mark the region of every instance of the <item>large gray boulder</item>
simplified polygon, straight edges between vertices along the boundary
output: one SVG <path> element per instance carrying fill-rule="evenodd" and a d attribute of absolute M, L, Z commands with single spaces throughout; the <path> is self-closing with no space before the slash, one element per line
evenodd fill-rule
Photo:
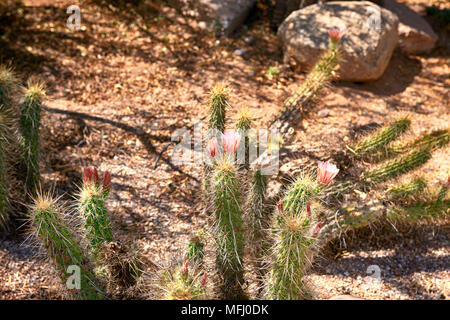
<path fill-rule="evenodd" d="M 293 62 L 308 70 L 327 49 L 329 41 L 328 30 L 333 27 L 345 30 L 345 34 L 341 41 L 340 47 L 341 55 L 341 61 L 338 73 L 340 80 L 364 82 L 378 79 L 384 72 L 389 62 L 398 40 L 398 19 L 396 15 L 371 2 L 365 1 L 335 1 L 322 4 L 315 4 L 293 12 L 286 19 L 279 27 L 278 36 L 282 43 L 287 62 Z"/>
<path fill-rule="evenodd" d="M 216 22 L 220 24 L 222 29 L 223 33 L 228 36 L 243 23 L 253 5 L 255 6 L 256 0 L 199 0 L 198 2 L 201 9 L 206 15 L 208 20 L 211 20 L 207 22 Z"/>
<path fill-rule="evenodd" d="M 399 20 L 399 46 L 406 54 L 420 54 L 429 53 L 434 47 L 438 38 L 431 27 L 424 18 L 423 18 L 407 6 L 394 0 L 383 0 L 381 5 L 398 16 Z"/>

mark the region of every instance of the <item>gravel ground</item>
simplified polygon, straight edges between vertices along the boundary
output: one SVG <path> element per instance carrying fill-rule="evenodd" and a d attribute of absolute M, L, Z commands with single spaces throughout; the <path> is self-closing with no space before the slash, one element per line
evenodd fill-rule
<path fill-rule="evenodd" d="M 146 33 L 132 21 L 127 23 L 118 15 L 89 4 L 82 4 L 84 29 L 77 33 L 68 31 L 65 25 L 65 1 L 54 5 L 25 8 L 23 18 L 11 24 L 5 45 L 0 47 L 0 54 L 6 59 L 15 57 L 19 74 L 23 76 L 39 76 L 46 81 L 48 100 L 43 114 L 41 171 L 46 188 L 54 187 L 57 194 L 65 194 L 67 200 L 81 180 L 81 169 L 89 165 L 113 172 L 113 192 L 108 205 L 120 237 L 134 237 L 146 259 L 158 262 L 176 254 L 185 246 L 191 231 L 202 227 L 206 221 L 200 199 L 200 185 L 201 168 L 194 165 L 175 165 L 171 160 L 172 146 L 163 155 L 157 168 L 153 169 L 157 156 L 170 140 L 175 129 L 188 127 L 206 116 L 208 92 L 216 81 L 227 80 L 232 88 L 230 115 L 243 106 L 249 107 L 256 116 L 256 124 L 262 127 L 277 113 L 283 102 L 304 78 L 305 74 L 296 74 L 281 65 L 282 57 L 274 35 L 268 31 L 268 24 L 255 23 L 232 39 L 216 39 L 214 35 L 200 30 L 194 21 L 179 18 L 173 10 L 163 10 L 154 20 Z M 284 158 L 283 164 L 298 158 L 302 164 L 329 159 L 339 164 L 339 155 L 357 129 L 372 124 L 380 124 L 402 112 L 409 112 L 413 121 L 411 138 L 438 128 L 448 128 L 450 117 L 449 95 L 450 53 L 443 42 L 449 36 L 445 33 L 440 36 L 441 45 L 430 56 L 406 56 L 396 51 L 386 72 L 381 79 L 367 84 L 333 83 L 326 89 L 315 109 L 300 124 L 289 155 Z M 376 233 L 360 232 L 347 241 L 347 249 L 336 249 L 337 245 L 324 254 L 310 276 L 319 298 L 325 299 L 337 294 L 350 294 L 370 299 L 449 299 L 449 253 L 448 220 L 396 231 L 392 228 L 376 229 Z M 32 248 L 23 243 L 24 238 L 20 231 L 0 240 L 0 299 L 61 299 L 59 283 L 49 264 Z M 434 157 L 421 169 L 435 185 L 446 180 L 450 171 L 449 148 L 436 151 Z M 366 271 L 371 264 L 379 267 L 381 282 L 374 282 Z M 266 75 L 268 66 L 278 66 L 281 71 L 279 79 L 272 79 Z M 406 1 L 413 3 L 416 10 L 423 11 L 424 1 Z M 247 49 L 244 58 L 233 53 L 238 49 Z M 255 40 L 250 44 L 244 40 L 249 34 Z"/>

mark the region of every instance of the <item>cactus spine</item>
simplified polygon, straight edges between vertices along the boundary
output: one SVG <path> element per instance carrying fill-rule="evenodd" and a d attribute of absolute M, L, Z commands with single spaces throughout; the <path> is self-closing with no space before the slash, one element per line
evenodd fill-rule
<path fill-rule="evenodd" d="M 216 259 L 218 270 L 223 282 L 221 288 L 221 290 L 225 299 L 244 299 L 246 296 L 242 287 L 244 280 L 243 262 L 244 244 L 243 224 L 242 209 L 240 195 L 240 183 L 237 170 L 232 160 L 228 157 L 224 157 L 222 161 L 215 166 L 212 180 L 214 185 L 211 186 L 213 190 L 214 214 L 214 235 L 216 239 L 217 251 Z"/>
<path fill-rule="evenodd" d="M 22 106 L 20 122 L 20 126 L 24 141 L 24 165 L 26 172 L 25 182 L 28 193 L 32 194 L 36 193 L 36 189 L 39 185 L 40 176 L 39 167 L 39 135 L 40 127 L 42 98 L 45 95 L 42 84 L 30 82 L 29 80 L 25 94 L 25 99 Z"/>
<path fill-rule="evenodd" d="M 78 290 L 70 290 L 73 298 L 78 299 L 103 299 L 101 288 L 90 268 L 88 259 L 84 254 L 73 233 L 66 223 L 61 213 L 61 209 L 56 203 L 57 200 L 53 199 L 49 194 L 37 194 L 34 203 L 29 213 L 31 222 L 32 232 L 41 243 L 46 250 L 61 278 L 64 283 L 68 280 L 69 267 L 74 266 L 79 267 L 81 271 L 80 286 Z"/>

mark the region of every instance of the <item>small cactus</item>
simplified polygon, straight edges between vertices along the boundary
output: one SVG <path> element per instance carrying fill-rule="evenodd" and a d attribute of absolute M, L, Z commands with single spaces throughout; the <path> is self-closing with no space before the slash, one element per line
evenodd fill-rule
<path fill-rule="evenodd" d="M 83 184 L 77 196 L 78 200 L 78 205 L 80 214 L 83 219 L 84 227 L 89 244 L 89 248 L 94 257 L 97 257 L 104 245 L 112 241 L 113 237 L 111 227 L 111 223 L 105 203 L 109 194 L 110 186 L 110 172 L 105 172 L 103 184 L 100 183 L 100 179 L 96 169 L 84 168 Z"/>
<path fill-rule="evenodd" d="M 159 266 L 158 270 L 154 273 L 149 286 L 150 295 L 152 298 L 166 300 L 202 300 L 211 298 L 209 292 L 207 274 L 199 268 L 199 266 L 195 264 L 191 264 L 190 259 L 170 263 L 168 266 Z"/>
<path fill-rule="evenodd" d="M 74 299 L 103 299 L 103 295 L 100 284 L 97 280 L 90 266 L 88 258 L 86 257 L 73 232 L 65 221 L 61 208 L 57 203 L 57 199 L 53 199 L 50 194 L 42 194 L 38 193 L 34 200 L 34 204 L 30 209 L 29 214 L 29 218 L 31 222 L 31 232 L 40 242 L 50 258 L 64 283 L 69 280 L 68 268 L 72 266 L 80 267 L 81 272 L 80 287 L 68 290 Z"/>

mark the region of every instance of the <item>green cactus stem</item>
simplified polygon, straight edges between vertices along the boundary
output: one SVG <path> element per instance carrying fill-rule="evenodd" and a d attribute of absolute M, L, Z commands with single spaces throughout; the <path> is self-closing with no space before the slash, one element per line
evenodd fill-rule
<path fill-rule="evenodd" d="M 321 58 L 308 75 L 305 81 L 291 97 L 286 100 L 280 112 L 270 126 L 274 125 L 279 128 L 281 134 L 286 135 L 290 130 L 291 126 L 296 124 L 301 118 L 302 113 L 311 107 L 319 93 L 325 85 L 331 81 L 339 64 L 339 55 L 337 46 L 337 42 L 331 43 L 330 41 L 330 48 Z"/>
<path fill-rule="evenodd" d="M 222 279 L 221 291 L 225 299 L 245 299 L 246 295 L 243 289 L 244 279 L 243 261 L 244 245 L 243 215 L 240 196 L 240 183 L 236 167 L 228 157 L 224 157 L 223 161 L 215 166 L 212 189 L 213 189 L 213 220 L 213 235 L 216 240 L 217 249 L 216 256 L 216 261 L 219 273 Z"/>
<path fill-rule="evenodd" d="M 48 256 L 53 263 L 65 286 L 71 276 L 69 268 L 72 266 L 79 267 L 81 272 L 80 285 L 79 289 L 75 287 L 68 290 L 74 299 L 83 299 L 96 300 L 105 298 L 102 293 L 101 286 L 96 279 L 89 264 L 88 258 L 84 255 L 83 251 L 74 234 L 65 221 L 61 213 L 61 208 L 56 204 L 57 200 L 53 199 L 49 194 L 37 194 L 32 207 L 29 213 L 29 217 L 31 222 L 31 232 L 47 252 Z"/>
<path fill-rule="evenodd" d="M 0 106 L 8 110 L 13 110 L 14 106 L 14 90 L 17 89 L 17 84 L 18 82 L 12 70 L 4 65 L 0 65 Z"/>
<path fill-rule="evenodd" d="M 386 149 L 389 144 L 409 129 L 411 124 L 411 120 L 407 118 L 403 118 L 393 122 L 381 129 L 365 138 L 354 146 L 348 148 L 352 151 L 354 155 L 361 158 L 365 158 L 373 156 L 379 151 L 384 148 Z"/>
<path fill-rule="evenodd" d="M 316 221 L 311 211 L 310 203 L 313 198 L 321 190 L 316 181 L 310 175 L 303 175 L 294 182 L 292 186 L 287 192 L 285 198 L 278 203 L 278 214 L 275 215 L 272 234 L 274 238 L 271 256 L 271 270 L 269 276 L 267 293 L 270 299 L 285 300 L 310 298 L 310 293 L 305 283 L 304 278 L 306 272 L 310 266 L 310 262 L 315 251 L 314 248 L 315 238 L 317 234 L 317 228 L 321 226 L 320 222 Z"/>
<path fill-rule="evenodd" d="M 41 116 L 42 100 L 45 94 L 43 90 L 42 84 L 29 81 L 25 93 L 25 98 L 22 106 L 20 122 L 20 126 L 24 141 L 24 165 L 26 172 L 25 182 L 28 193 L 32 195 L 35 194 L 37 187 L 38 189 L 40 179 L 39 162 L 39 137 Z"/>
<path fill-rule="evenodd" d="M 384 163 L 377 168 L 369 171 L 364 172 L 361 178 L 362 182 L 366 184 L 384 182 L 393 178 L 397 177 L 421 166 L 427 162 L 432 156 L 431 152 L 427 147 L 426 149 L 422 149 L 412 152 L 401 157 Z"/>
<path fill-rule="evenodd" d="M 404 184 L 403 184 L 395 186 L 389 189 L 387 192 L 388 195 L 390 200 L 396 200 L 409 197 L 410 196 L 417 194 L 425 189 L 427 185 L 426 181 L 422 178 L 416 178 Z"/>
<path fill-rule="evenodd" d="M 200 265 L 202 261 L 204 256 L 204 235 L 201 233 L 196 233 L 191 237 L 186 249 L 186 255 L 185 253 L 186 259 L 187 259 L 194 263 L 199 263 Z"/>
<path fill-rule="evenodd" d="M 106 206 L 106 201 L 109 194 L 109 187 L 100 185 L 97 170 L 90 171 L 87 167 L 84 174 L 84 182 L 77 196 L 79 211 L 84 220 L 84 228 L 89 245 L 89 248 L 94 257 L 97 257 L 103 246 L 113 240 L 111 225 L 111 223 Z"/>
<path fill-rule="evenodd" d="M 220 82 L 216 84 L 213 88 L 211 92 L 210 103 L 210 111 L 209 124 L 208 129 L 214 129 L 219 131 L 223 133 L 225 129 L 225 122 L 226 108 L 228 104 L 228 99 L 229 89 L 225 83 Z"/>
<path fill-rule="evenodd" d="M 207 278 L 206 273 L 202 272 L 196 264 L 191 264 L 188 259 L 183 262 L 180 261 L 166 266 L 162 266 L 155 272 L 150 285 L 150 295 L 152 298 L 166 300 L 202 300 L 210 298 L 207 286 Z"/>
<path fill-rule="evenodd" d="M 9 197 L 7 186 L 7 177 L 4 159 L 3 147 L 4 141 L 2 137 L 0 137 L 0 229 L 6 229 L 7 226 L 10 219 L 9 210 L 10 209 L 8 196 Z"/>

